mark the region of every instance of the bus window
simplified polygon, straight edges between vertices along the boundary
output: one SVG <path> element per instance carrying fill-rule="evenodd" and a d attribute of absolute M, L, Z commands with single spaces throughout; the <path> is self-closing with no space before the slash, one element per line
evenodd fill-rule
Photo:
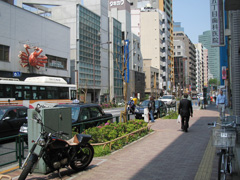
<path fill-rule="evenodd" d="M 59 95 L 60 93 L 59 98 L 62 99 L 68 99 L 69 97 L 68 88 L 58 88 L 59 90 Z"/>
<path fill-rule="evenodd" d="M 31 98 L 31 92 L 29 91 L 23 91 L 24 96 L 24 100 L 30 100 Z"/>
<path fill-rule="evenodd" d="M 2 85 L 0 87 L 0 98 L 4 98 L 4 93 L 3 95 L 4 89 Z"/>
<path fill-rule="evenodd" d="M 13 87 L 11 86 L 6 86 L 6 97 L 9 98 L 13 98 L 14 97 L 13 92 Z"/>
<path fill-rule="evenodd" d="M 33 94 L 33 98 L 34 100 L 38 99 L 38 97 L 37 92 L 33 91 L 32 94 Z"/>
<path fill-rule="evenodd" d="M 76 99 L 76 91 L 75 90 L 71 90 L 71 100 Z"/>
<path fill-rule="evenodd" d="M 22 91 L 15 91 L 15 99 L 18 100 L 23 100 L 23 98 Z"/>

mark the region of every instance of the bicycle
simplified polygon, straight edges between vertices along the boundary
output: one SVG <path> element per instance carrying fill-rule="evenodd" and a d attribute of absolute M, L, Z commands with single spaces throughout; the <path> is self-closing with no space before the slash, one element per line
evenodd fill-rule
<path fill-rule="evenodd" d="M 213 146 L 221 148 L 220 149 L 220 151 L 216 154 L 219 156 L 218 167 L 218 180 L 225 180 L 227 175 L 228 174 L 232 175 L 233 170 L 232 161 L 234 157 L 233 148 L 235 146 L 236 142 L 236 134 L 235 127 L 236 129 L 236 124 L 233 120 L 233 122 L 227 123 L 221 123 L 213 122 L 215 123 L 210 123 L 207 125 L 212 125 L 212 127 L 216 127 L 216 125 L 218 125 L 222 128 L 220 129 L 213 129 L 212 133 L 213 139 Z"/>

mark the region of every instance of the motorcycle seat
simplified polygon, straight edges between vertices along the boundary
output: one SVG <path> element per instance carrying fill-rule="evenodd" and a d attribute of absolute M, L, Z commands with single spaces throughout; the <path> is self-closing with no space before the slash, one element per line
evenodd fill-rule
<path fill-rule="evenodd" d="M 69 145 L 78 145 L 80 143 L 86 143 L 90 140 L 92 136 L 91 135 L 81 134 L 78 134 L 74 135 L 74 137 L 66 141 Z"/>
<path fill-rule="evenodd" d="M 69 145 L 78 145 L 79 143 L 77 136 L 78 135 L 74 135 L 74 137 L 66 141 Z"/>

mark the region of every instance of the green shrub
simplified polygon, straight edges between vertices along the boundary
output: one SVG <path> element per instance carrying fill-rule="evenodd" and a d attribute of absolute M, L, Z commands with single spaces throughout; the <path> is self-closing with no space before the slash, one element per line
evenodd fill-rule
<path fill-rule="evenodd" d="M 110 141 L 123 136 L 140 129 L 147 126 L 147 123 L 142 120 L 131 120 L 126 123 L 110 123 L 110 121 L 104 124 L 99 125 L 101 126 L 94 127 L 87 129 L 82 133 L 84 134 L 88 134 L 92 135 L 92 140 L 91 138 L 90 143 L 102 143 Z M 150 132 L 148 130 L 144 131 L 138 132 L 134 134 L 130 134 L 127 138 L 123 138 L 113 142 L 111 148 L 112 151 L 116 150 L 120 149 L 127 144 L 132 142 L 144 136 Z M 110 150 L 109 143 L 108 146 L 107 144 L 103 150 L 103 146 L 94 146 L 95 153 L 95 157 L 103 156 L 108 154 L 111 152 Z"/>
<path fill-rule="evenodd" d="M 170 111 L 167 116 L 163 117 L 163 119 L 177 119 L 178 115 L 179 114 L 175 111 Z"/>

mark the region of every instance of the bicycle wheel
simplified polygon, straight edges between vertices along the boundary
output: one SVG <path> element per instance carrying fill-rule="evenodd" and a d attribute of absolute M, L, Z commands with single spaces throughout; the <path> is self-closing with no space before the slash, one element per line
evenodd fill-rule
<path fill-rule="evenodd" d="M 227 165 L 226 163 L 226 159 L 225 154 L 224 152 L 220 152 L 219 156 L 218 171 L 218 180 L 225 180 L 226 178 L 226 173 L 225 169 Z"/>

